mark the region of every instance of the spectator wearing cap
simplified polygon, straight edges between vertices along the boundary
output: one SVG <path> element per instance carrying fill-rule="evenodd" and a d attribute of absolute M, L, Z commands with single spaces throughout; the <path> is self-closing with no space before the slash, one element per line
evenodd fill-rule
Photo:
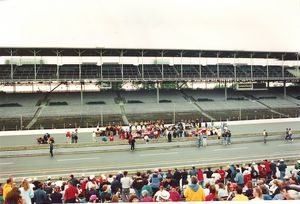
<path fill-rule="evenodd" d="M 21 193 L 21 195 L 25 201 L 26 204 L 30 204 L 32 203 L 31 200 L 34 196 L 34 192 L 32 188 L 31 190 L 29 183 L 27 179 L 25 179 L 22 181 L 21 188 L 19 188 L 19 189 Z"/>
<path fill-rule="evenodd" d="M 146 176 L 145 178 L 143 173 L 142 176 L 142 177 L 144 181 L 144 186 L 142 187 L 142 191 L 145 190 L 149 191 L 148 192 L 148 195 L 151 196 L 153 195 L 152 187 L 150 186 L 148 180 L 147 181 Z"/>
<path fill-rule="evenodd" d="M 186 201 L 205 201 L 205 196 L 203 188 L 198 184 L 198 179 L 196 177 L 192 177 L 191 180 L 191 185 L 190 185 L 186 188 L 184 192 L 184 196 L 186 197 Z"/>
<path fill-rule="evenodd" d="M 153 202 L 153 199 L 150 195 L 149 197 L 149 192 L 147 190 L 143 190 L 142 193 L 143 198 L 140 199 L 141 202 Z"/>
<path fill-rule="evenodd" d="M 280 180 L 284 180 L 286 170 L 287 166 L 284 162 L 284 161 L 285 160 L 281 159 L 278 166 L 278 169 L 280 173 Z"/>
<path fill-rule="evenodd" d="M 37 190 L 34 193 L 34 199 L 36 204 L 43 204 L 47 202 L 47 195 L 45 191 L 43 190 L 42 189 L 43 184 L 41 183 L 40 183 Z"/>
<path fill-rule="evenodd" d="M 51 203 L 62 203 L 62 194 L 60 192 L 60 186 L 55 186 L 54 188 L 54 192 L 50 195 Z"/>
<path fill-rule="evenodd" d="M 69 182 L 68 183 L 68 187 L 65 191 L 64 198 L 65 203 L 75 203 L 76 201 L 76 199 L 79 193 L 77 188 L 75 187 L 71 181 Z"/>
<path fill-rule="evenodd" d="M 164 190 L 163 191 L 162 190 L 160 194 L 157 198 L 157 201 L 160 202 L 166 202 L 170 201 L 170 193 L 168 191 Z"/>

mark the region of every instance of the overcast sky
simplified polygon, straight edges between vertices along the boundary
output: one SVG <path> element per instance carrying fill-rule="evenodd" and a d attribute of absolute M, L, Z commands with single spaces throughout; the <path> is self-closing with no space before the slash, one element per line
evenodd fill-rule
<path fill-rule="evenodd" d="M 95 47 L 118 48 L 159 48 L 190 49 L 237 50 L 278 51 L 300 51 L 300 0 L 0 0 L 0 47 Z"/>

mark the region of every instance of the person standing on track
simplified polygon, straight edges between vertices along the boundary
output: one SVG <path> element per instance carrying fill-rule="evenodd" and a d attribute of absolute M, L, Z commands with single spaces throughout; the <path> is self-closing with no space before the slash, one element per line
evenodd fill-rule
<path fill-rule="evenodd" d="M 264 129 L 263 131 L 264 143 L 265 145 L 267 142 L 268 132 Z"/>
<path fill-rule="evenodd" d="M 50 153 L 51 158 L 53 158 L 53 156 L 54 144 L 53 146 L 54 141 L 50 139 L 49 141 Z"/>

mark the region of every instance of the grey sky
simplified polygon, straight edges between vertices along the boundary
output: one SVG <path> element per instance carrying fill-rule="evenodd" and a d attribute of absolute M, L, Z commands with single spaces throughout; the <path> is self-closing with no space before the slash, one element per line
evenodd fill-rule
<path fill-rule="evenodd" d="M 0 17 L 1 21 L 0 42 L 0 47 L 18 47 L 22 46 L 39 47 L 95 47 L 118 48 L 159 48 L 241 50 L 274 51 L 300 51 L 300 0 L 164 0 L 42 0 L 0 0 Z"/>

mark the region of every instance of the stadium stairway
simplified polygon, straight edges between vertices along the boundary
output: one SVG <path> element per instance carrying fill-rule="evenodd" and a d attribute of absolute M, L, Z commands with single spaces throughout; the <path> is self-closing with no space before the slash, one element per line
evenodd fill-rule
<path fill-rule="evenodd" d="M 284 117 L 289 118 L 289 116 L 285 114 L 279 112 L 271 108 L 271 107 L 260 101 L 252 95 L 245 95 L 246 98 L 250 100 L 252 100 L 260 104 L 270 111 L 270 112 L 280 115 L 280 117 Z"/>
<path fill-rule="evenodd" d="M 120 92 L 117 92 L 117 98 L 115 98 L 115 102 L 119 104 L 122 116 L 121 115 L 124 124 L 127 125 L 129 125 L 129 122 L 127 117 L 126 114 L 124 106 L 125 100 L 121 95 Z"/>
<path fill-rule="evenodd" d="M 188 102 L 192 102 L 192 103 L 202 115 L 208 118 L 212 121 L 215 121 L 216 119 L 208 114 L 197 104 L 195 99 L 191 96 L 190 96 L 181 89 L 182 90 L 180 90 L 183 95 L 183 96 Z"/>
<path fill-rule="evenodd" d="M 38 106 L 38 108 L 35 113 L 33 117 L 26 127 L 26 129 L 29 129 L 37 122 L 38 118 L 42 112 L 44 108 L 48 105 L 49 99 L 50 94 L 63 83 L 60 83 L 56 86 L 41 99 L 38 101 L 36 105 Z"/>

